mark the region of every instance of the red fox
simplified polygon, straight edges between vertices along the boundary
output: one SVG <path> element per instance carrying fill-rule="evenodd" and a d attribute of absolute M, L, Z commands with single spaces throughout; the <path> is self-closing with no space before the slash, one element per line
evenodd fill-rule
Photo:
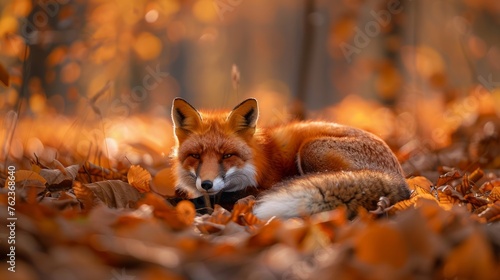
<path fill-rule="evenodd" d="M 192 198 L 208 194 L 240 191 L 251 187 L 263 192 L 258 195 L 254 213 L 258 218 L 267 219 L 273 217 L 287 218 L 313 214 L 345 205 L 349 216 L 354 217 L 359 207 L 363 207 L 369 210 L 375 209 L 380 196 L 386 196 L 392 204 L 408 198 L 410 193 L 398 160 L 383 140 L 368 132 L 355 128 L 328 122 L 296 122 L 272 128 L 258 128 L 256 125 L 259 113 L 257 99 L 248 99 L 239 104 L 231 112 L 200 112 L 183 99 L 175 98 L 172 107 L 172 117 L 177 145 L 174 149 L 174 161 L 177 178 L 177 188 L 186 193 Z"/>

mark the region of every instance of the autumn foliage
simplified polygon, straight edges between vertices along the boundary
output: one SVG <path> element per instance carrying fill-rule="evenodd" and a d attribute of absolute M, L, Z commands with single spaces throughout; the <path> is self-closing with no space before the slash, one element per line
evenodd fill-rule
<path fill-rule="evenodd" d="M 470 1 L 318 1 L 217 0 L 50 1 L 0 0 L 0 236 L 0 279 L 404 279 L 497 279 L 500 271 L 500 68 L 498 0 Z M 188 97 L 201 108 L 222 108 L 251 96 L 257 98 L 261 109 L 259 125 L 278 125 L 299 118 L 333 121 L 369 130 L 385 140 L 400 160 L 412 193 L 410 198 L 392 205 L 382 196 L 376 209 L 361 209 L 354 219 L 349 221 L 343 208 L 299 218 L 260 220 L 251 212 L 257 200 L 253 194 L 185 199 L 176 190 L 170 155 L 174 140 L 170 118 L 171 99 L 177 96 Z M 15 253 L 15 274 L 8 270 L 11 252 Z M 316 2 L 315 10 L 309 13 L 303 4 Z M 388 7 L 388 3 L 401 2 L 401 7 Z"/>
<path fill-rule="evenodd" d="M 442 166 L 437 170 L 419 170 L 420 174 L 430 171 L 438 176 L 431 180 L 421 175 L 407 178 L 413 195 L 407 200 L 389 206 L 382 196 L 377 210 L 369 211 L 361 209 L 359 216 L 350 222 L 343 208 L 306 217 L 285 220 L 273 219 L 266 221 L 257 219 L 251 212 L 256 199 L 252 195 L 238 201 L 231 210 L 209 204 L 208 214 L 199 214 L 190 200 L 170 200 L 174 193 L 171 174 L 168 168 L 157 171 L 152 176 L 147 166 L 130 165 L 123 169 L 107 168 L 88 162 L 66 166 L 56 159 L 47 163 L 33 161 L 30 170 L 24 169 L 15 171 L 17 230 L 17 269 L 19 279 L 58 279 L 63 272 L 84 279 L 110 279 L 128 276 L 143 279 L 173 278 L 177 279 L 209 277 L 231 279 L 245 277 L 307 279 L 316 278 L 329 279 L 332 274 L 341 279 L 461 278 L 466 279 L 492 279 L 499 273 L 500 183 L 495 169 L 485 169 L 478 167 L 470 172 Z M 6 219 L 8 177 L 2 177 L 3 188 L 1 193 L 2 219 Z"/>

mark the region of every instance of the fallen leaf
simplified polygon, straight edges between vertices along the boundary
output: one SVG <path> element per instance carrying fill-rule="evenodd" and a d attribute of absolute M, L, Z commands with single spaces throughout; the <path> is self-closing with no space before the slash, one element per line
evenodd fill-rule
<path fill-rule="evenodd" d="M 493 202 L 500 201 L 500 185 L 494 187 L 493 188 L 487 198 Z"/>
<path fill-rule="evenodd" d="M 438 180 L 436 184 L 437 187 L 449 184 L 453 181 L 462 177 L 462 176 L 459 171 L 457 171 L 453 170 L 453 171 L 448 172 L 440 176 L 439 176 Z"/>
<path fill-rule="evenodd" d="M 87 161 L 83 164 L 82 164 L 78 172 L 76 179 L 77 180 L 83 183 L 91 183 L 106 180 L 116 180 L 127 181 L 127 178 L 122 173 L 99 166 Z"/>
<path fill-rule="evenodd" d="M 488 222 L 500 221 L 500 201 L 496 201 L 495 203 L 490 206 L 478 215 L 478 217 L 483 218 Z"/>
<path fill-rule="evenodd" d="M 192 224 L 191 217 L 194 221 L 193 213 L 192 210 L 194 210 L 194 205 L 189 205 L 190 202 L 178 202 L 182 205 L 180 209 L 179 207 L 180 212 L 173 206 L 168 204 L 164 198 L 154 193 L 150 192 L 145 194 L 143 198 L 138 201 L 137 205 L 140 206 L 145 204 L 153 206 L 153 213 L 155 217 L 163 221 L 169 227 L 174 230 L 182 230 L 186 228 Z"/>
<path fill-rule="evenodd" d="M 33 171 L 25 170 L 17 170 L 15 174 L 15 179 L 13 180 L 17 183 L 22 183 L 23 181 L 27 181 L 31 180 L 40 182 L 41 185 L 46 185 L 47 181 L 44 177 Z M 8 181 L 6 181 L 5 188 L 9 187 L 7 185 Z"/>
<path fill-rule="evenodd" d="M 493 179 L 495 180 L 488 181 L 482 184 L 479 188 L 479 192 L 484 193 L 488 192 L 492 190 L 496 187 L 500 187 L 500 179 Z"/>
<path fill-rule="evenodd" d="M 150 187 L 151 175 L 148 171 L 137 165 L 132 165 L 129 170 L 127 177 L 129 184 L 136 188 L 140 193 L 148 192 L 151 190 Z"/>
<path fill-rule="evenodd" d="M 154 176 L 153 181 L 152 188 L 157 192 L 161 194 L 169 197 L 173 197 L 176 195 L 176 191 L 175 186 L 176 186 L 175 179 L 175 175 L 173 172 L 172 168 L 168 167 L 170 168 L 165 168 L 161 170 Z"/>
<path fill-rule="evenodd" d="M 77 198 L 82 204 L 84 212 L 87 212 L 94 208 L 95 206 L 100 204 L 104 204 L 90 188 L 81 183 L 77 181 L 75 181 L 72 187 L 75 194 Z"/>
<path fill-rule="evenodd" d="M 418 188 L 420 188 L 427 191 L 429 193 L 430 193 L 433 185 L 431 181 L 429 181 L 426 177 L 420 176 L 415 176 L 417 177 L 412 177 L 406 180 L 410 190 L 415 190 Z"/>
<path fill-rule="evenodd" d="M 127 183 L 119 180 L 111 180 L 107 181 L 102 181 L 94 183 L 85 184 L 85 187 L 89 188 L 97 197 L 109 207 L 118 208 L 128 208 L 137 202 L 142 197 L 140 193 L 133 187 Z"/>
<path fill-rule="evenodd" d="M 62 169 L 63 168 L 53 169 L 41 169 L 39 174 L 47 180 L 48 187 L 50 191 L 54 191 L 65 190 L 71 189 L 73 182 L 77 176 L 78 170 L 81 167 L 78 165 L 72 165 Z"/>
<path fill-rule="evenodd" d="M 195 217 L 196 215 L 196 211 L 193 203 L 189 201 L 185 200 L 183 200 L 178 203 L 175 208 L 180 221 L 184 223 L 187 226 L 192 225 Z"/>

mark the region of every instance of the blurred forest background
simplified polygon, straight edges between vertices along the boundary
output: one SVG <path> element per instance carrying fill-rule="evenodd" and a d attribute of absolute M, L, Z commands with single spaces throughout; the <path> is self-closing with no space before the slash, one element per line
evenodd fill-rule
<path fill-rule="evenodd" d="M 0 85 L 1 158 L 18 160 L 35 155 L 45 160 L 64 155 L 64 150 L 77 151 L 71 155 L 79 160 L 98 159 L 105 153 L 107 160 L 126 156 L 129 161 L 154 165 L 165 157 L 173 142 L 170 124 L 170 108 L 173 97 L 181 96 L 198 108 L 231 108 L 246 97 L 257 97 L 261 107 L 261 124 L 278 124 L 294 118 L 320 118 L 358 126 L 373 131 L 389 141 L 392 147 L 400 147 L 417 140 L 420 147 L 438 148 L 449 145 L 457 128 L 477 119 L 480 113 L 498 118 L 500 111 L 500 2 L 496 0 L 356 0 L 303 0 L 299 1 L 229 0 L 88 0 L 1 0 L 0 5 L 0 63 L 8 74 L 9 86 Z"/>

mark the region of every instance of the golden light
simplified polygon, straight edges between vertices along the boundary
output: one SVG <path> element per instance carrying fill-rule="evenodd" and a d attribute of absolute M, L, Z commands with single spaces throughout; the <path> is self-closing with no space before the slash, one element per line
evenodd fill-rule
<path fill-rule="evenodd" d="M 67 63 L 63 68 L 61 72 L 61 81 L 68 84 L 76 82 L 79 78 L 81 73 L 81 69 L 79 63 L 73 61 L 68 63 Z"/>
<path fill-rule="evenodd" d="M 110 159 L 116 158 L 119 152 L 119 148 L 118 143 L 115 139 L 107 137 L 107 138 L 104 139 L 104 145 L 105 151 L 104 151 Z"/>
<path fill-rule="evenodd" d="M 193 9 L 193 13 L 196 18 L 200 21 L 205 23 L 209 23 L 214 21 L 218 18 L 217 15 L 214 5 L 215 2 L 210 0 L 199 0 L 194 4 Z"/>
<path fill-rule="evenodd" d="M 133 48 L 136 54 L 143 60 L 151 60 L 157 58 L 162 50 L 163 46 L 161 40 L 150 32 L 141 32 L 136 38 L 134 43 Z"/>
<path fill-rule="evenodd" d="M 158 20 L 159 14 L 157 10 L 153 9 L 149 11 L 145 14 L 145 19 L 148 23 L 152 23 Z"/>
<path fill-rule="evenodd" d="M 15 17 L 11 16 L 6 16 L 8 17 L 1 18 L 0 21 L 0 36 L 2 37 L 6 35 L 7 34 L 14 34 L 18 28 L 18 22 Z"/>

